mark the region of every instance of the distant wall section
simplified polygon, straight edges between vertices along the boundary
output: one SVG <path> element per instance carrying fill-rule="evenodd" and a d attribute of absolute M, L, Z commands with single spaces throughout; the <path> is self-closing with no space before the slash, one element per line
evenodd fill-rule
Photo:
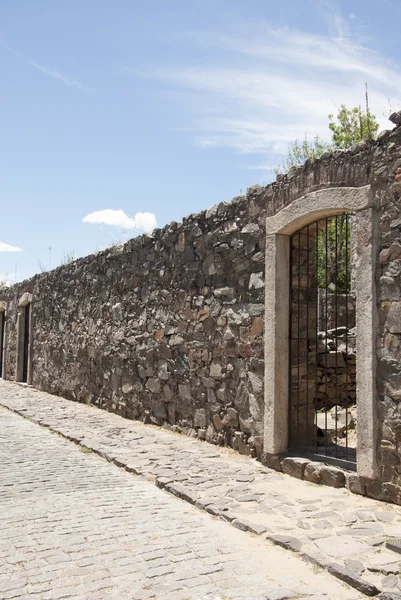
<path fill-rule="evenodd" d="M 153 236 L 143 235 L 124 244 L 74 262 L 15 286 L 3 294 L 7 303 L 7 337 L 5 377 L 15 379 L 17 359 L 17 320 L 21 309 L 19 302 L 23 293 L 31 293 L 31 382 L 37 388 L 75 400 L 92 404 L 127 417 L 165 426 L 216 443 L 229 445 L 245 453 L 260 454 L 262 447 L 263 425 L 263 356 L 265 211 L 263 198 L 257 196 L 221 204 L 155 231 Z"/>

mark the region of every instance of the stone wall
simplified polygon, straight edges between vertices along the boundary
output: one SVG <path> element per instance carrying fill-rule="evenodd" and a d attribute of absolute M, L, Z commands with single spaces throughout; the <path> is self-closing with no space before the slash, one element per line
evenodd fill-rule
<path fill-rule="evenodd" d="M 318 367 L 317 371 L 318 391 L 315 401 L 315 407 L 319 410 L 326 409 L 331 410 L 335 405 L 345 408 L 349 407 L 356 403 L 356 355 L 355 351 L 356 341 L 355 330 L 347 330 L 344 326 L 337 329 L 319 333 L 317 352 L 317 361 Z"/>
<path fill-rule="evenodd" d="M 375 196 L 374 214 L 379 226 L 377 261 L 377 404 L 379 419 L 379 479 L 366 483 L 367 494 L 401 504 L 401 131 L 401 126 L 380 135 L 378 141 L 359 144 L 350 151 L 327 154 L 317 161 L 307 163 L 267 187 L 252 186 L 245 197 L 238 198 L 155 231 L 152 236 L 144 236 L 33 278 L 0 293 L 0 301 L 7 302 L 5 376 L 13 380 L 16 370 L 18 300 L 24 292 L 32 293 L 31 334 L 31 358 L 32 382 L 35 387 L 79 401 L 93 404 L 126 416 L 165 426 L 216 443 L 230 445 L 242 452 L 260 454 L 262 447 L 263 421 L 263 330 L 265 219 L 308 193 L 325 188 L 371 186 Z"/>
<path fill-rule="evenodd" d="M 240 197 L 183 220 L 108 250 L 86 257 L 17 285 L 3 293 L 1 299 L 7 300 L 6 377 L 13 380 L 16 370 L 18 300 L 25 291 L 32 294 L 31 334 L 32 384 L 37 388 L 81 402 L 90 403 L 130 418 L 161 425 L 216 443 L 229 445 L 243 452 L 256 454 L 261 452 L 263 413 L 263 349 L 265 206 L 263 197 Z"/>
<path fill-rule="evenodd" d="M 327 289 L 319 288 L 318 293 L 318 328 L 320 332 L 326 329 L 333 329 L 336 327 L 346 327 L 351 328 L 355 327 L 355 313 L 356 299 L 353 293 L 347 294 L 337 294 L 330 292 L 326 292 Z"/>
<path fill-rule="evenodd" d="M 401 182 L 399 176 L 401 172 L 401 146 L 399 138 L 394 145 L 393 154 L 389 156 L 390 185 L 382 188 L 377 193 L 381 208 L 380 223 L 380 248 L 378 274 L 379 327 L 378 336 L 378 397 L 381 427 L 381 443 L 380 452 L 381 478 L 385 485 L 378 482 L 372 485 L 372 495 L 401 504 L 401 301 Z"/>

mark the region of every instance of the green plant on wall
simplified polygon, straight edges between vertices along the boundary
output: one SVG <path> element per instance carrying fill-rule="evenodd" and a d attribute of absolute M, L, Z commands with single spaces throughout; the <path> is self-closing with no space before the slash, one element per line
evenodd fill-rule
<path fill-rule="evenodd" d="M 70 251 L 63 254 L 63 257 L 61 262 L 60 265 L 67 265 L 71 263 L 75 260 L 75 256 L 74 251 Z"/>
<path fill-rule="evenodd" d="M 377 134 L 379 126 L 375 116 L 371 114 L 368 107 L 365 112 L 362 112 L 361 107 L 355 107 L 351 109 L 347 109 L 346 105 L 342 105 L 336 117 L 337 121 L 336 123 L 332 114 L 328 115 L 329 121 L 329 128 L 332 135 L 333 149 L 347 149 L 362 141 L 370 139 L 374 139 Z"/>
<path fill-rule="evenodd" d="M 302 166 L 309 158 L 313 160 L 321 157 L 326 152 L 331 150 L 331 145 L 324 142 L 317 136 L 314 137 L 312 142 L 308 140 L 307 134 L 301 143 L 297 140 L 291 142 L 288 148 L 288 157 L 281 167 L 274 169 L 276 175 L 282 172 L 287 172 L 290 168 Z"/>

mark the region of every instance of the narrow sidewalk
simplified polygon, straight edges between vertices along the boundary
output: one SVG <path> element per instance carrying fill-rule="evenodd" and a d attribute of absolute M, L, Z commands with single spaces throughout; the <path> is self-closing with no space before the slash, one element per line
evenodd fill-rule
<path fill-rule="evenodd" d="M 401 583 L 400 579 L 401 555 L 386 548 L 386 540 L 401 537 L 401 508 L 352 494 L 344 488 L 336 489 L 301 481 L 266 468 L 255 460 L 238 454 L 228 449 L 212 446 L 204 442 L 178 435 L 156 427 L 129 420 L 93 407 L 71 401 L 30 388 L 0 380 L 0 404 L 34 422 L 46 427 L 132 473 L 141 475 L 167 491 L 198 507 L 229 522 L 239 529 L 250 532 L 295 552 L 304 559 L 324 568 L 367 595 L 372 596 L 382 593 L 383 600 L 401 599 Z"/>

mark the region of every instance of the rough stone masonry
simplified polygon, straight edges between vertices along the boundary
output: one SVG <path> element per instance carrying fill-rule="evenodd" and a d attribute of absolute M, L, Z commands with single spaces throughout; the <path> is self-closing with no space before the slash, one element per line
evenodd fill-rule
<path fill-rule="evenodd" d="M 327 188 L 371 186 L 374 196 L 374 217 L 377 221 L 376 293 L 377 299 L 377 426 L 379 476 L 367 485 L 367 494 L 401 504 L 401 301 L 401 125 L 391 131 L 383 132 L 376 141 L 363 142 L 347 152 L 337 151 L 289 172 L 267 187 L 253 186 L 242 196 L 169 224 L 163 228 L 24 281 L 0 292 L 0 314 L 5 315 L 3 375 L 6 379 L 24 380 L 23 352 L 27 353 L 24 378 L 36 388 L 74 400 L 95 405 L 129 418 L 159 425 L 218 444 L 230 446 L 242 453 L 260 456 L 263 451 L 264 415 L 264 316 L 265 280 L 265 220 L 310 193 Z M 24 332 L 29 326 L 29 340 L 24 340 Z"/>

